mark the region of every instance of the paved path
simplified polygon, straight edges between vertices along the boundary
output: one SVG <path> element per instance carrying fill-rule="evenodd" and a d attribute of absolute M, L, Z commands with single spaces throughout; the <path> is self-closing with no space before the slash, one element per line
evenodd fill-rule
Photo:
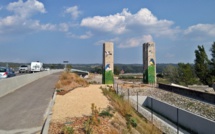
<path fill-rule="evenodd" d="M 39 133 L 42 127 L 45 117 L 48 106 L 54 92 L 54 87 L 59 77 L 59 73 L 55 73 L 57 74 L 52 74 L 50 75 L 35 81 L 5 96 L 0 98 L 0 134 L 30 134 Z"/>

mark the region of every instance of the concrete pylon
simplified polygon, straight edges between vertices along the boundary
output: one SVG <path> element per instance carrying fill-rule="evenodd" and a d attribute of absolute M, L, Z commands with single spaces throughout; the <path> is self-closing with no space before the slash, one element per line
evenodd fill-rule
<path fill-rule="evenodd" d="M 156 83 L 156 58 L 155 43 L 153 42 L 148 42 L 143 44 L 143 67 L 144 65 L 143 74 L 143 82 L 146 83 L 152 84 Z"/>
<path fill-rule="evenodd" d="M 102 83 L 105 84 L 114 84 L 114 51 L 113 46 L 114 46 L 112 42 L 105 42 L 103 45 L 103 68 Z"/>

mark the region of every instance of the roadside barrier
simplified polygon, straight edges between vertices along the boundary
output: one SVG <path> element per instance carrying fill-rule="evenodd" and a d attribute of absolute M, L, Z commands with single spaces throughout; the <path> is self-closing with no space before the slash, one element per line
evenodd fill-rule
<path fill-rule="evenodd" d="M 20 88 L 21 87 L 25 86 L 25 85 L 34 81 L 38 79 L 46 76 L 51 74 L 63 71 L 64 70 L 59 69 L 57 70 L 53 70 L 40 72 L 29 74 L 17 76 L 10 78 L 4 79 L 0 79 L 0 97 L 2 97 Z"/>
<path fill-rule="evenodd" d="M 136 106 L 137 108 L 138 106 L 138 112 L 141 114 L 146 118 L 161 129 L 163 132 L 168 133 L 187 133 L 206 134 L 215 134 L 215 127 L 212 127 L 215 125 L 215 121 L 210 120 L 190 112 L 176 107 L 166 103 L 147 96 L 138 96 L 140 97 L 134 96 L 130 96 L 131 103 L 136 110 L 137 110 Z"/>

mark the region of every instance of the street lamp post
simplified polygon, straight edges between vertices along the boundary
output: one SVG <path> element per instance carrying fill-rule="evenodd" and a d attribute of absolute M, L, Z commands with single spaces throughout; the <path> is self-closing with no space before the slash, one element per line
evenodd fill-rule
<path fill-rule="evenodd" d="M 67 64 L 70 62 L 66 61 L 63 61 L 63 62 L 65 65 L 65 70 L 67 68 Z"/>

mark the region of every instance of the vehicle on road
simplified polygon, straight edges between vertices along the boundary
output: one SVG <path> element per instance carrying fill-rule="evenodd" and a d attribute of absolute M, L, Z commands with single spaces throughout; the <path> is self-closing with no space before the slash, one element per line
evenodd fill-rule
<path fill-rule="evenodd" d="M 49 68 L 44 68 L 44 71 L 49 71 L 51 69 Z"/>
<path fill-rule="evenodd" d="M 2 78 L 6 78 L 11 77 L 16 75 L 14 71 L 10 68 L 6 67 L 0 67 L 0 80 Z"/>
<path fill-rule="evenodd" d="M 43 71 L 43 63 L 42 63 L 38 61 L 36 62 L 31 62 L 31 72 L 38 72 Z"/>
<path fill-rule="evenodd" d="M 30 73 L 31 71 L 31 66 L 29 65 L 21 65 L 19 68 L 19 73 Z"/>

